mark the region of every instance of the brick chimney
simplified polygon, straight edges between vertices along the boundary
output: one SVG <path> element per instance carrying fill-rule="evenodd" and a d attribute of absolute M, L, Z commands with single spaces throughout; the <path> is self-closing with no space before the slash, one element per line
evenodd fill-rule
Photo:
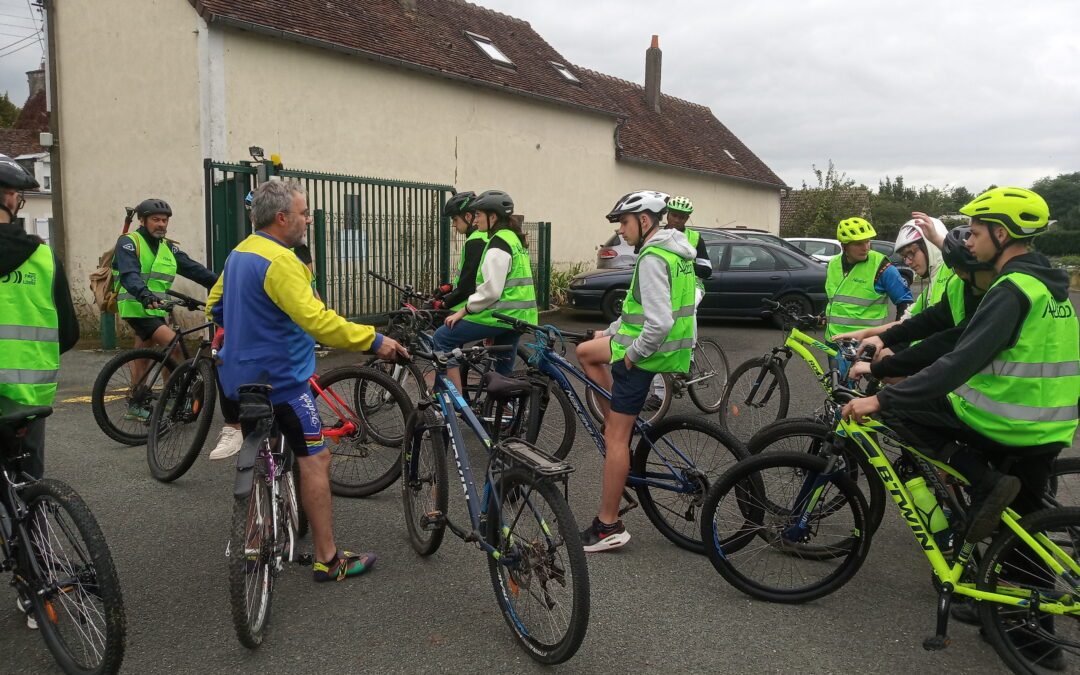
<path fill-rule="evenodd" d="M 29 88 L 29 93 L 28 98 L 33 96 L 37 93 L 45 90 L 45 73 L 44 69 L 39 69 L 26 72 Z"/>
<path fill-rule="evenodd" d="M 645 87 L 645 96 L 648 106 L 658 113 L 660 112 L 660 94 L 662 52 L 658 45 L 658 36 L 653 34 L 650 48 L 646 52 Z"/>

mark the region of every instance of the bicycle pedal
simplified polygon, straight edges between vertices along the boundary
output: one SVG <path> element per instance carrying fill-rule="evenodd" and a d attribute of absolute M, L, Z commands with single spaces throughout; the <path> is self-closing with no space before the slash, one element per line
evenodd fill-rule
<path fill-rule="evenodd" d="M 312 553 L 304 553 L 295 555 L 293 561 L 294 562 L 300 565 L 309 566 L 314 564 L 314 557 Z"/>
<path fill-rule="evenodd" d="M 422 530 L 428 531 L 432 531 L 445 524 L 446 519 L 444 514 L 440 511 L 433 511 L 423 515 L 420 520 L 420 526 Z"/>
<path fill-rule="evenodd" d="M 925 639 L 923 642 L 923 648 L 928 651 L 939 651 L 944 649 L 951 645 L 951 638 L 943 635 L 935 635 Z"/>

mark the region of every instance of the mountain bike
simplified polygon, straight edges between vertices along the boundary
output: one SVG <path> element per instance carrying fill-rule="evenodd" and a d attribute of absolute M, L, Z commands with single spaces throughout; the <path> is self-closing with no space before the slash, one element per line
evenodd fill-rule
<path fill-rule="evenodd" d="M 502 347 L 455 349 L 452 353 L 432 352 L 417 342 L 410 345 L 412 357 L 430 362 L 436 370 L 432 393 L 410 417 L 401 461 L 403 503 L 410 543 L 418 555 L 429 556 L 439 548 L 447 528 L 465 542 L 474 543 L 485 553 L 495 594 L 506 623 L 530 657 L 544 664 L 563 663 L 574 655 L 584 639 L 589 619 L 589 578 L 579 531 L 565 498 L 567 476 L 574 468 L 524 440 L 500 437 L 501 422 L 497 418 L 491 435 L 445 374 L 449 360 L 479 362 Z M 448 517 L 447 443 L 451 449 L 464 492 L 470 522 L 462 528 Z M 485 377 L 484 387 L 500 405 L 538 394 L 530 382 L 490 374 Z M 482 492 L 478 493 L 462 426 L 485 448 L 488 458 Z"/>
<path fill-rule="evenodd" d="M 47 417 L 53 410 L 48 407 L 26 406 L 0 396 L 0 569 L 13 572 L 11 583 L 17 592 L 19 608 L 37 624 L 45 644 L 65 673 L 117 673 L 124 657 L 126 624 L 122 594 L 109 548 L 94 516 L 80 496 L 66 484 L 53 478 L 36 480 L 22 472 L 22 440 L 30 423 Z"/>
<path fill-rule="evenodd" d="M 794 315 L 789 308 L 768 299 L 763 299 L 764 304 L 781 315 L 785 326 L 790 325 L 790 330 L 782 346 L 773 348 L 769 354 L 743 362 L 732 372 L 723 396 L 719 412 L 720 422 L 738 438 L 747 440 L 759 429 L 773 421 L 787 417 L 790 398 L 790 386 L 785 372 L 788 362 L 797 354 L 808 366 L 822 385 L 827 397 L 831 392 L 827 373 L 807 348 L 813 347 L 835 361 L 842 380 L 846 383 L 846 373 L 855 356 L 855 341 L 847 342 L 835 348 L 802 332 L 817 327 L 820 323 L 820 317 L 808 315 Z"/>
<path fill-rule="evenodd" d="M 848 475 L 840 448 L 847 443 L 855 444 L 875 470 L 873 474 L 893 499 L 931 567 L 938 596 L 935 634 L 922 642 L 925 649 L 937 651 L 949 645 L 947 627 L 953 595 L 976 599 L 985 637 L 1008 667 L 1017 672 L 1039 672 L 1038 665 L 1065 654 L 1074 658 L 1080 653 L 1076 619 L 1080 617 L 1080 508 L 1048 508 L 1021 517 L 1010 508 L 1001 514 L 1001 528 L 983 554 L 974 557 L 975 545 L 967 541 L 947 559 L 933 536 L 934 511 L 943 505 L 950 508 L 949 525 L 957 532 L 967 531 L 963 503 L 939 476 L 944 472 L 954 484 L 966 485 L 968 481 L 953 468 L 932 459 L 907 444 L 880 421 L 845 421 L 837 416 L 837 422 L 828 446 L 819 457 L 800 452 L 774 452 L 754 456 L 737 464 L 715 483 L 705 499 L 702 530 L 711 564 L 731 585 L 752 597 L 773 602 L 800 603 L 820 598 L 838 590 L 854 576 L 869 553 L 872 537 L 865 497 Z M 908 485 L 920 478 L 938 502 L 929 512 L 918 506 Z M 841 398 L 853 399 L 859 392 L 846 390 Z M 885 448 L 892 450 L 899 460 L 891 462 Z M 889 438 L 891 445 L 880 445 L 878 438 Z M 969 569 L 977 568 L 972 582 Z"/>
<path fill-rule="evenodd" d="M 190 379 L 206 375 L 199 360 L 209 365 L 212 323 L 207 322 L 189 329 L 182 329 L 173 319 L 172 327 L 177 336 L 164 348 L 140 348 L 120 352 L 105 364 L 95 380 L 91 396 L 91 406 L 95 421 L 106 435 L 120 443 L 134 446 L 146 443 L 154 404 L 161 396 L 169 373 L 176 371 L 179 366 L 173 355 L 178 351 L 182 356 L 182 364 L 192 360 Z M 170 289 L 167 293 L 173 300 L 162 300 L 162 308 L 172 316 L 172 310 L 179 307 L 202 313 L 205 303 Z M 199 410 L 194 410 L 190 423 L 200 422 L 207 428 L 202 432 L 204 438 L 213 414 L 215 396 L 204 395 Z M 202 340 L 194 355 L 190 353 L 184 337 L 205 333 L 208 337 Z M 140 376 L 134 374 L 141 370 Z"/>
<path fill-rule="evenodd" d="M 256 648 L 262 643 L 268 623 L 275 581 L 288 561 L 311 565 L 311 556 L 297 554 L 297 540 L 306 533 L 308 525 L 293 477 L 294 459 L 277 427 L 269 397 L 270 385 L 253 384 L 239 387 L 240 421 L 254 425 L 254 431 L 245 438 L 237 460 L 231 528 L 226 548 L 231 612 L 238 639 L 245 647 Z"/>
<path fill-rule="evenodd" d="M 703 498 L 709 487 L 728 467 L 747 456 L 744 446 L 718 425 L 696 416 L 669 416 L 654 425 L 641 415 L 635 422 L 631 439 L 638 437 L 637 446 L 632 449 L 627 487 L 636 490 L 637 500 L 624 493 L 628 506 L 621 510 L 620 515 L 639 505 L 652 524 L 667 538 L 677 546 L 700 553 L 704 551 L 698 519 Z M 602 433 L 585 407 L 570 381 L 571 376 L 597 397 L 609 400 L 611 395 L 565 358 L 566 341 L 580 342 L 589 338 L 589 334 L 561 331 L 553 325 L 539 326 L 495 312 L 494 317 L 520 332 L 533 335 L 536 341 L 528 346 L 533 355 L 530 361 L 530 371 L 549 378 L 556 388 L 564 392 L 577 416 L 602 456 L 606 454 L 606 444 Z"/>

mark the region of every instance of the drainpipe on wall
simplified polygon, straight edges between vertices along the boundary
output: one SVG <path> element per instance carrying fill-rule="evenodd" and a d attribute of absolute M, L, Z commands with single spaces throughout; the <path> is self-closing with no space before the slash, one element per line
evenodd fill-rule
<path fill-rule="evenodd" d="M 66 244 L 63 193 L 63 175 L 59 143 L 62 139 L 60 132 L 61 127 L 58 100 L 56 33 L 56 21 L 55 0 L 41 0 L 45 13 L 47 48 L 46 98 L 49 115 L 49 126 L 52 137 L 52 144 L 49 149 L 51 166 L 52 220 L 50 231 L 50 242 L 58 258 L 68 267 L 69 262 L 66 257 Z"/>

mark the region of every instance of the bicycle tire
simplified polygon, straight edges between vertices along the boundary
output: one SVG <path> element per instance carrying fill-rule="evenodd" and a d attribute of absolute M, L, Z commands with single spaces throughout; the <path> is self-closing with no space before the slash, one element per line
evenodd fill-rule
<path fill-rule="evenodd" d="M 822 473 L 828 464 L 825 459 L 799 452 L 778 452 L 752 456 L 731 468 L 710 488 L 703 505 L 701 537 L 707 542 L 706 553 L 713 566 L 727 582 L 750 597 L 771 602 L 795 604 L 811 601 L 835 592 L 853 578 L 868 555 L 871 537 L 866 527 L 866 502 L 857 486 L 842 472 L 834 472 L 823 487 L 823 493 L 831 487 L 842 493 L 851 513 L 851 522 L 834 528 L 842 532 L 838 545 L 842 555 L 824 558 L 817 556 L 808 558 L 815 570 L 822 568 L 822 560 L 842 560 L 821 579 L 796 588 L 779 588 L 751 578 L 737 567 L 740 560 L 753 558 L 750 572 L 758 572 L 772 560 L 783 566 L 804 559 L 796 548 L 788 548 L 784 534 L 801 521 L 791 515 L 800 511 L 795 505 L 785 508 L 785 514 L 771 513 L 769 505 L 775 500 L 765 494 L 769 470 L 789 469 L 797 480 L 805 481 L 807 476 Z M 807 524 L 818 528 L 799 535 L 804 539 L 821 536 L 821 520 L 810 513 Z M 776 579 L 807 580 L 807 573 L 781 570 Z M 717 527 L 718 510 L 724 523 L 731 512 L 731 526 Z M 824 517 L 833 525 L 837 524 L 835 513 Z M 765 555 L 777 553 L 764 563 Z M 760 546 L 749 547 L 760 540 Z M 787 494 L 799 494 L 797 489 Z"/>
<path fill-rule="evenodd" d="M 774 421 L 786 417 L 788 413 L 790 393 L 789 384 L 783 367 L 770 357 L 760 357 L 740 364 L 732 373 L 724 392 L 719 417 L 720 423 L 739 439 L 747 441 L 761 428 Z M 755 403 L 746 403 L 753 385 L 760 375 L 763 379 L 755 395 L 765 398 L 755 399 Z M 765 374 L 760 373 L 763 368 L 768 369 Z"/>
<path fill-rule="evenodd" d="M 1024 607 L 998 605 L 990 600 L 976 603 L 982 621 L 984 635 L 1006 666 L 1016 673 L 1038 673 L 1045 672 L 1039 665 L 1039 656 L 1046 657 L 1046 647 L 1067 647 L 1062 654 L 1072 656 L 1070 663 L 1075 669 L 1077 660 L 1075 617 L 1062 617 L 1057 620 L 1057 631 L 1053 630 L 1054 621 L 1051 615 L 1038 613 L 1037 602 Z M 1061 602 L 1080 602 L 1080 596 L 1075 587 L 1047 575 L 1045 579 L 1038 579 L 1030 569 L 1022 570 L 1014 563 L 1018 560 L 1032 561 L 1036 555 L 1012 529 L 1002 527 L 981 558 L 975 586 L 980 591 L 995 592 L 1004 578 L 1002 585 L 1017 590 L 1007 579 L 1025 577 L 1020 583 L 1025 589 L 1035 587 L 1042 598 L 1049 597 Z M 1064 564 L 1067 570 L 1080 560 L 1074 533 L 1080 529 L 1080 508 L 1065 507 L 1040 510 L 1022 517 L 1020 524 L 1026 532 L 1039 539 L 1038 535 L 1061 529 L 1069 531 L 1069 536 L 1049 538 L 1074 561 L 1072 565 Z M 1064 644 L 1054 644 L 1062 628 L 1073 636 L 1063 638 Z M 1050 582 L 1049 590 L 1035 581 Z M 1047 638 L 1048 618 L 1050 630 Z"/>
<path fill-rule="evenodd" d="M 47 647 L 63 670 L 70 673 L 115 673 L 120 669 L 125 650 L 126 620 L 122 592 L 108 545 L 94 516 L 81 497 L 68 484 L 52 479 L 43 479 L 30 484 L 19 491 L 28 509 L 27 532 L 29 539 L 20 549 L 21 575 L 30 588 L 29 598 L 42 636 Z M 92 604 L 92 614 L 85 611 L 79 613 L 80 624 L 72 631 L 80 637 L 97 633 L 104 635 L 104 643 L 94 650 L 101 655 L 97 663 L 84 663 L 68 644 L 61 625 L 65 618 L 72 618 L 71 606 L 84 608 Z M 48 520 L 50 510 L 55 518 L 61 510 L 72 526 L 36 528 L 32 524 Z M 47 578 L 42 579 L 31 572 L 28 557 L 33 552 Z M 87 631 L 85 623 L 94 623 L 100 618 L 104 624 L 100 631 Z M 52 594 L 38 592 L 57 585 L 60 580 L 69 582 Z M 61 532 L 66 537 L 59 550 L 51 543 Z M 71 540 L 76 531 L 81 542 Z M 78 565 L 69 558 L 78 555 Z M 61 604 L 63 611 L 56 609 L 53 604 Z M 85 648 L 78 651 L 87 656 Z"/>
<path fill-rule="evenodd" d="M 333 495 L 353 498 L 371 496 L 387 488 L 400 476 L 400 457 L 405 426 L 409 414 L 414 408 L 406 393 L 391 377 L 376 369 L 364 367 L 348 366 L 331 370 L 319 378 L 318 383 L 331 399 L 348 419 L 344 419 L 328 406 L 323 397 L 314 397 L 325 429 L 339 428 L 348 422 L 355 426 L 355 431 L 347 436 L 325 438 L 331 454 L 330 484 Z M 381 398 L 387 394 L 390 400 L 376 404 L 378 411 L 366 407 L 358 399 L 369 394 Z M 388 425 L 396 422 L 400 416 L 401 433 L 393 432 Z M 335 385 L 349 381 L 344 392 L 335 389 Z M 378 417 L 380 412 L 386 413 L 386 426 Z M 396 415 L 390 412 L 392 408 L 398 409 Z M 344 410 L 337 400 L 345 404 Z"/>
<path fill-rule="evenodd" d="M 476 411 L 482 410 L 486 396 L 481 384 L 481 379 L 486 369 L 475 367 L 464 359 L 459 365 L 462 385 L 461 395 L 472 408 Z M 528 348 L 519 344 L 515 352 L 511 367 L 512 376 L 516 377 L 528 370 L 528 363 L 532 353 Z"/>
<path fill-rule="evenodd" d="M 698 553 L 704 552 L 705 546 L 700 538 L 700 507 L 711 484 L 733 465 L 749 455 L 744 446 L 719 425 L 699 417 L 689 416 L 672 416 L 649 428 L 646 438 L 640 439 L 631 459 L 631 476 L 641 477 L 648 476 L 655 481 L 660 473 L 671 470 L 669 464 L 681 473 L 689 474 L 695 488 L 693 492 L 685 493 L 644 485 L 634 486 L 641 508 L 652 524 L 668 539 L 679 547 Z M 675 451 L 661 452 L 659 456 L 667 461 L 654 461 L 653 452 L 655 448 L 673 445 L 694 465 L 686 465 Z M 694 455 L 702 444 L 706 444 L 705 451 L 714 454 L 714 458 L 707 463 L 695 460 Z M 688 436 L 683 442 L 676 442 L 683 431 L 705 436 L 710 440 L 699 439 L 695 444 Z M 667 494 L 673 495 L 679 510 L 667 504 Z M 673 517 L 665 516 L 668 511 Z"/>
<path fill-rule="evenodd" d="M 1048 483 L 1048 495 L 1053 506 L 1070 507 L 1080 507 L 1080 457 L 1056 458 L 1052 465 L 1051 472 Z"/>
<path fill-rule="evenodd" d="M 418 402 L 426 398 L 428 394 L 428 387 L 423 369 L 413 363 L 394 363 L 376 357 L 364 363 L 362 367 L 374 369 L 390 377 L 405 391 L 411 401 Z"/>
<path fill-rule="evenodd" d="M 183 476 L 194 463 L 202 449 L 213 419 L 217 396 L 215 373 L 208 359 L 187 360 L 175 369 L 166 383 L 162 394 L 155 402 L 149 425 L 147 443 L 147 461 L 152 476 L 160 482 L 171 482 Z M 184 436 L 173 436 L 178 430 L 192 424 L 193 435 L 188 439 L 179 441 L 182 447 L 179 452 L 171 452 L 166 437 L 176 440 Z M 192 368 L 197 370 L 197 376 L 188 376 Z M 193 397 L 188 411 L 189 394 Z M 158 431 L 167 426 L 168 430 Z"/>
<path fill-rule="evenodd" d="M 487 556 L 492 585 L 503 617 L 521 646 L 537 662 L 550 665 L 566 662 L 577 652 L 587 633 L 590 609 L 590 592 L 588 570 L 578 528 L 571 511 L 559 489 L 549 479 L 538 479 L 532 474 L 521 469 L 506 469 L 500 475 L 489 499 L 485 540 L 500 554 Z M 550 613 L 558 604 L 551 590 L 555 585 L 568 588 L 567 599 L 570 605 L 565 629 L 555 629 L 547 640 L 540 635 L 541 625 L 533 629 L 524 623 L 534 613 L 518 611 L 516 600 L 532 598 L 534 590 L 543 597 L 542 603 Z M 529 563 L 511 570 L 511 561 L 525 555 Z M 496 494 L 502 497 L 504 504 L 496 503 Z M 511 514 L 506 518 L 501 517 L 505 509 Z M 555 624 L 541 621 L 543 628 Z M 548 506 L 546 510 L 539 504 L 541 500 Z M 509 521 L 514 528 L 504 526 Z M 559 542 L 563 553 L 559 554 Z"/>
<path fill-rule="evenodd" d="M 548 378 L 543 378 L 547 390 L 540 393 L 540 411 L 534 421 L 529 408 L 529 398 L 524 398 L 524 404 L 517 404 L 512 415 L 501 424 L 500 437 L 505 438 L 515 437 L 522 438 L 559 459 L 565 459 L 573 447 L 576 436 L 577 427 L 572 405 L 567 395 Z M 495 412 L 493 400 L 484 395 L 480 418 L 490 434 Z M 525 379 L 529 379 L 529 372 L 515 372 L 512 377 Z"/>
<path fill-rule="evenodd" d="M 746 448 L 751 456 L 770 451 L 802 451 L 813 456 L 820 456 L 829 442 L 828 437 L 834 429 L 813 419 L 795 418 L 780 420 L 759 430 L 752 438 Z M 890 500 L 876 471 L 862 451 L 845 443 L 843 456 L 849 467 L 856 466 L 858 471 L 849 471 L 849 475 L 868 499 L 867 525 L 871 533 L 876 532 L 883 518 L 886 504 Z M 799 437 L 810 439 L 810 444 L 803 443 L 801 448 L 778 448 L 773 446 L 782 445 L 784 441 Z M 858 478 L 859 473 L 866 484 L 865 488 Z"/>
<path fill-rule="evenodd" d="M 403 508 L 410 544 L 416 553 L 422 556 L 428 556 L 436 552 L 442 543 L 446 529 L 445 520 L 431 525 L 426 529 L 421 526 L 421 517 L 436 511 L 447 517 L 449 487 L 448 480 L 446 437 L 438 427 L 436 414 L 430 409 L 422 411 L 418 410 L 411 412 L 406 429 L 406 442 L 401 458 Z M 429 500 L 421 499 L 426 491 Z"/>
<path fill-rule="evenodd" d="M 273 594 L 274 574 L 271 550 L 277 534 L 273 529 L 271 509 L 274 507 L 267 476 L 267 467 L 264 458 L 260 457 L 255 461 L 252 489 L 247 496 L 234 498 L 229 548 L 228 565 L 230 603 L 234 627 L 240 643 L 250 649 L 256 648 L 263 642 L 269 621 Z M 251 584 L 257 596 L 250 602 L 248 598 L 249 578 L 254 571 L 255 576 Z"/>
<path fill-rule="evenodd" d="M 668 373 L 657 373 L 663 382 L 664 394 L 657 409 L 653 411 L 642 411 L 637 417 L 651 424 L 656 424 L 663 420 L 670 408 L 674 397 L 674 383 L 672 375 Z M 586 387 L 585 396 L 586 406 L 596 422 L 604 422 L 604 417 L 600 407 L 598 394 L 590 387 Z M 653 388 L 649 394 L 655 393 Z"/>
<path fill-rule="evenodd" d="M 286 454 L 286 461 L 281 488 L 282 499 L 286 509 L 285 513 L 289 523 L 292 525 L 296 540 L 302 538 L 308 533 L 309 523 L 302 503 L 300 469 L 299 464 L 290 452 Z M 291 554 L 290 559 L 295 559 Z"/>
<path fill-rule="evenodd" d="M 164 362 L 165 368 L 171 371 L 178 366 L 172 358 L 167 358 L 161 350 L 145 348 L 125 351 L 116 355 L 104 365 L 95 380 L 91 395 L 91 407 L 95 421 L 99 427 L 109 438 L 126 445 L 136 446 L 146 443 L 150 410 L 146 422 L 123 420 L 123 414 L 132 402 L 130 394 L 119 396 L 111 392 L 118 387 L 109 383 L 118 370 L 132 361 L 144 359 L 159 363 Z M 156 396 L 151 392 L 141 392 L 134 403 L 143 407 L 149 407 Z M 164 387 L 164 378 L 159 376 L 154 385 Z M 120 406 L 108 405 L 120 400 L 124 399 Z M 112 401 L 105 400 L 112 397 Z"/>
<path fill-rule="evenodd" d="M 723 405 L 723 393 L 726 389 L 731 370 L 727 357 L 717 341 L 711 338 L 698 338 L 694 351 L 694 361 L 690 372 L 687 377 L 692 380 L 700 376 L 703 358 L 706 364 L 706 372 L 713 372 L 704 383 L 698 382 L 688 385 L 688 393 L 693 403 L 704 413 L 711 414 L 719 412 Z M 714 399 L 709 393 L 713 391 L 718 392 Z M 706 352 L 716 350 L 711 356 Z M 695 375 L 696 368 L 699 372 Z"/>

